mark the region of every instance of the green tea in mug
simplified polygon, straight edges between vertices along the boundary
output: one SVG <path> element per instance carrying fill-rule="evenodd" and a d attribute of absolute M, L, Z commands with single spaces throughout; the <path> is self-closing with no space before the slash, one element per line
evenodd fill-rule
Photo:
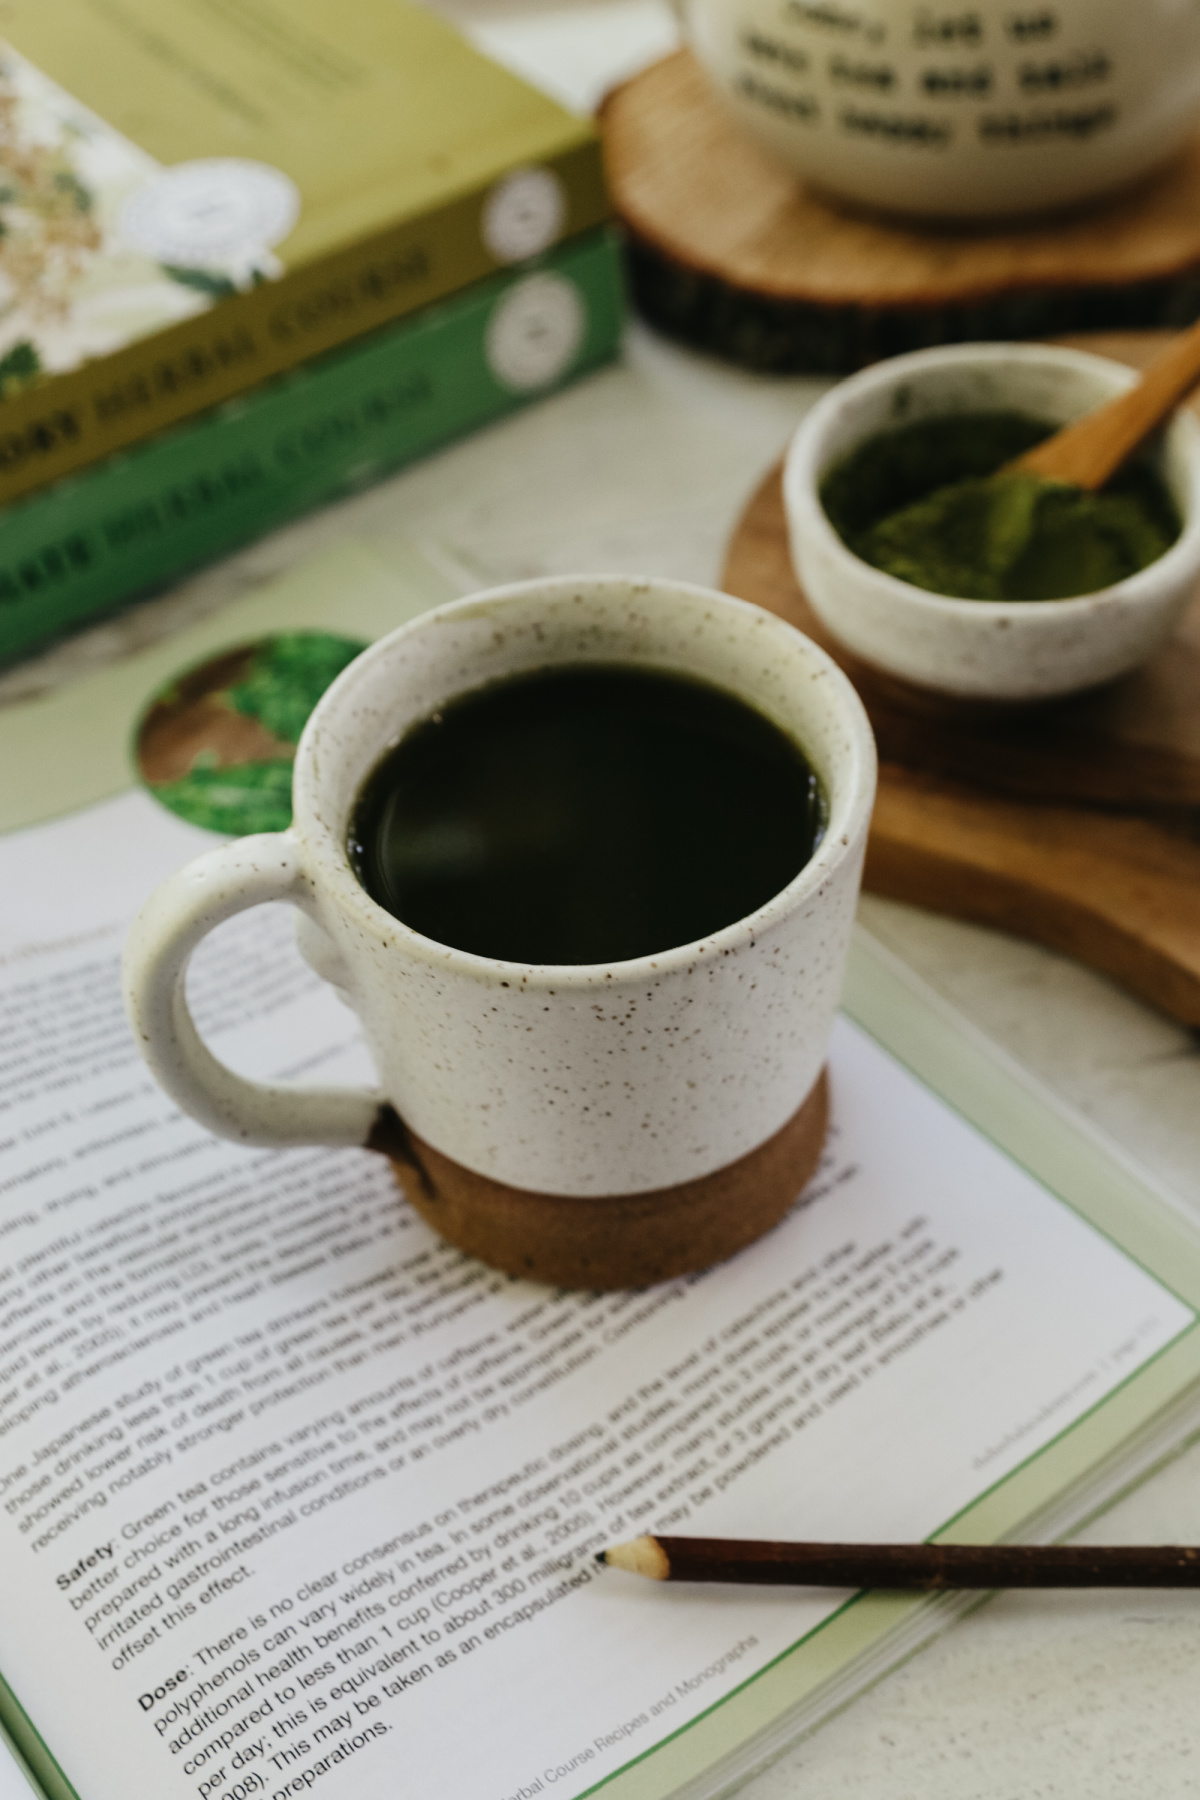
<path fill-rule="evenodd" d="M 800 747 L 767 717 L 731 693 L 705 681 L 637 665 L 553 665 L 456 696 L 408 731 L 369 776 L 354 810 L 348 844 L 356 874 L 377 903 L 419 933 L 441 944 L 494 959 L 550 965 L 605 963 L 652 955 L 705 938 L 752 913 L 788 885 L 810 859 L 824 831 L 826 807 L 819 781 Z"/>

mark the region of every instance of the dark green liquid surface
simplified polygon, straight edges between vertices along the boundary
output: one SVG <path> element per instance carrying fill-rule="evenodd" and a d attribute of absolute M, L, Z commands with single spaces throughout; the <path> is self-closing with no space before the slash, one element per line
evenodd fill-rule
<path fill-rule="evenodd" d="M 1003 466 L 1052 433 L 1051 424 L 1016 413 L 959 414 L 923 420 L 872 436 L 831 469 L 821 484 L 821 503 L 835 528 L 854 554 L 887 573 L 929 591 L 966 599 L 1038 601 L 1096 592 L 1130 576 L 1162 556 L 1180 534 L 1180 519 L 1165 485 L 1147 462 L 1133 460 L 1097 493 L 1027 475 L 1000 475 Z"/>
<path fill-rule="evenodd" d="M 547 669 L 467 693 L 412 729 L 373 772 L 360 795 L 349 836 L 352 865 L 377 903 L 424 936 L 460 949 L 504 960 L 546 964 L 609 962 L 650 955 L 706 937 L 754 911 L 789 883 L 811 857 L 823 831 L 824 803 L 815 776 L 798 748 L 780 729 L 743 702 L 705 683 L 637 668 L 588 665 Z"/>

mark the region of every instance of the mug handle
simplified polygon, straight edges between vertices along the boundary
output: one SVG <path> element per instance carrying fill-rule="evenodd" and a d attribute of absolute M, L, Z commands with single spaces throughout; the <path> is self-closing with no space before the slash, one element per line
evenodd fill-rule
<path fill-rule="evenodd" d="M 201 856 L 164 882 L 147 901 L 132 927 L 123 958 L 123 988 L 127 1015 L 144 1059 L 160 1085 L 179 1106 L 214 1133 L 250 1145 L 278 1147 L 305 1144 L 383 1147 L 395 1116 L 379 1091 L 364 1089 L 270 1085 L 242 1078 L 217 1059 L 200 1039 L 186 1001 L 185 982 L 190 957 L 202 938 L 219 924 L 249 907 L 283 900 L 312 915 L 313 905 L 298 842 L 290 832 L 243 837 Z"/>

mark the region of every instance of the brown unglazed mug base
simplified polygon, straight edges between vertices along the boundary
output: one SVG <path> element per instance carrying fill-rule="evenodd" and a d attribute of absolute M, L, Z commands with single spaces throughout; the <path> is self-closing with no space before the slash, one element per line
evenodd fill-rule
<path fill-rule="evenodd" d="M 464 1251 L 505 1272 L 560 1287 L 593 1290 L 642 1287 L 713 1266 L 760 1238 L 786 1214 L 817 1165 L 828 1124 L 828 1079 L 824 1069 L 803 1103 L 779 1131 L 750 1153 L 704 1177 L 661 1189 L 626 1195 L 584 1197 L 543 1194 L 515 1188 L 469 1170 L 421 1140 L 386 1109 L 368 1143 L 388 1157 L 410 1203 L 441 1236 Z"/>

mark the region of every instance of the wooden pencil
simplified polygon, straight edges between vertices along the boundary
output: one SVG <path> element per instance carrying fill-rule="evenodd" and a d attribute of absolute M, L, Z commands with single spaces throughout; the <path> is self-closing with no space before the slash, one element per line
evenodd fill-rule
<path fill-rule="evenodd" d="M 1171 1546 L 1127 1547 L 912 1544 L 795 1543 L 726 1539 L 645 1536 L 599 1552 L 598 1563 L 658 1580 L 929 1591 L 949 1589 L 1183 1587 L 1200 1586 L 1200 1548 Z"/>

